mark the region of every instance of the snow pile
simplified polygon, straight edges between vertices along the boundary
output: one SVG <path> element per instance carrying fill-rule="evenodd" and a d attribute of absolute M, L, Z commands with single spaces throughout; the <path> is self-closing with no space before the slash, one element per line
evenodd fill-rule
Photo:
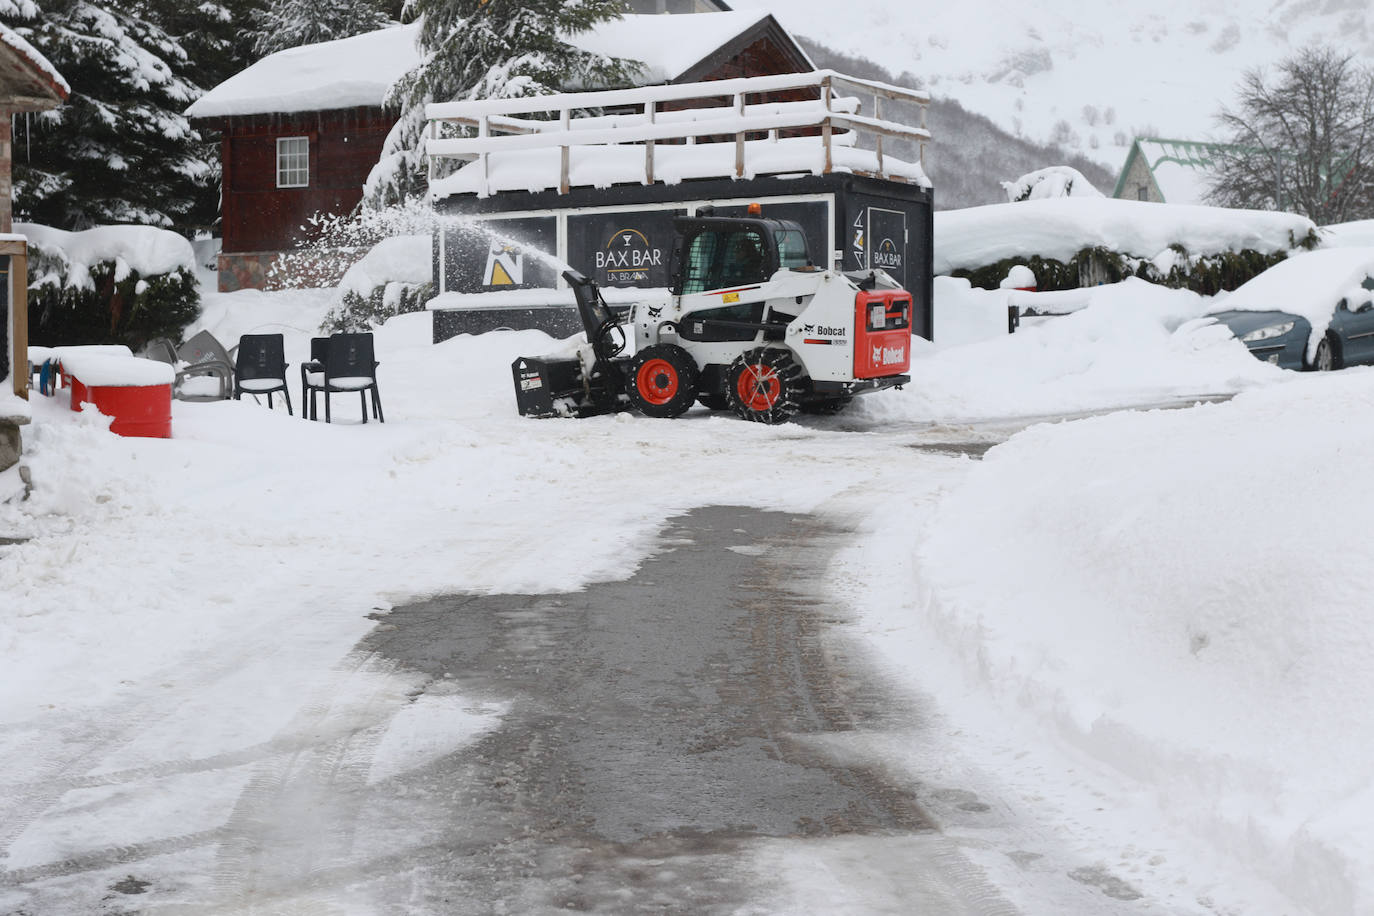
<path fill-rule="evenodd" d="M 969 673 L 1017 716 L 1035 715 L 1049 733 L 1129 775 L 1176 823 L 1267 874 L 1315 913 L 1365 913 L 1374 907 L 1374 842 L 1367 816 L 1374 794 L 1368 763 L 1374 751 L 1374 627 L 1363 573 L 1374 566 L 1374 543 L 1363 533 L 1363 519 L 1374 513 L 1374 486 L 1363 485 L 1374 446 L 1374 373 L 1359 370 L 1245 394 L 1230 404 L 1104 417 L 1031 429 L 992 451 L 941 504 L 925 531 L 915 578 L 924 590 L 926 621 L 964 661 Z"/>
<path fill-rule="evenodd" d="M 384 239 L 346 271 L 339 284 L 340 295 L 351 292 L 365 298 L 378 288 L 386 288 L 386 297 L 391 297 L 394 290 L 402 286 L 415 287 L 433 280 L 432 239 L 427 235 L 408 235 Z"/>
<path fill-rule="evenodd" d="M 1291 250 L 1317 228 L 1309 219 L 1292 214 L 1107 199 L 1059 198 L 936 212 L 934 216 L 935 273 L 941 274 L 960 269 L 976 269 L 1008 258 L 1037 256 L 1066 262 L 1082 249 L 1095 247 L 1151 261 L 1169 253 L 1172 246 L 1180 246 L 1191 255 L 1254 250 L 1265 254 Z"/>
<path fill-rule="evenodd" d="M 1323 226 L 1320 231 L 1323 247 L 1340 247 L 1353 246 L 1374 247 L 1374 219 Z"/>
<path fill-rule="evenodd" d="M 1007 291 L 972 290 L 957 279 L 946 279 L 936 284 L 936 338 L 946 331 L 952 340 L 912 352 L 911 384 L 899 397 L 858 397 L 851 411 L 883 423 L 943 421 L 947 422 L 1098 410 L 1168 398 L 1183 399 L 1237 391 L 1290 378 L 1291 374 L 1255 359 L 1224 327 L 1197 327 L 1209 301 L 1186 290 L 1173 290 L 1136 279 L 1091 289 L 1087 306 L 1067 316 L 1025 320 L 1012 336 L 1005 333 Z M 960 339 L 980 341 L 959 347 Z"/>
<path fill-rule="evenodd" d="M 1010 202 L 1067 197 L 1081 197 L 1100 198 L 1105 196 L 1097 189 L 1076 169 L 1066 166 L 1054 166 L 1031 172 L 1014 181 L 1001 183 Z"/>
<path fill-rule="evenodd" d="M 209 91 L 185 110 L 186 117 L 205 118 L 266 113 L 284 113 L 362 107 L 380 107 L 392 84 L 421 61 L 416 44 L 420 25 L 418 21 L 407 25 L 383 29 L 357 36 L 284 50 L 271 54 Z"/>
<path fill-rule="evenodd" d="M 70 232 L 36 224 L 15 223 L 15 231 L 25 236 L 36 251 L 63 266 L 62 278 L 51 274 L 31 278 L 31 285 L 50 283 L 81 288 L 93 288 L 91 269 L 100 263 L 113 262 L 115 269 L 114 279 L 119 282 L 135 271 L 142 277 L 171 273 L 180 270 L 195 273 L 195 256 L 191 243 L 175 232 L 148 226 L 104 226 L 78 232 Z"/>

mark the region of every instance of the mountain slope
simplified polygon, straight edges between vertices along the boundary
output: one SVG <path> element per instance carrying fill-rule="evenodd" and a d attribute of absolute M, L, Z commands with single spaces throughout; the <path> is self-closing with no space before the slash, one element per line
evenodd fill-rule
<path fill-rule="evenodd" d="M 1058 0 L 1052 4 L 1010 5 L 1000 0 L 964 0 L 956 4 L 901 4 L 887 0 L 850 0 L 839 7 L 830 0 L 730 0 L 735 9 L 768 9 L 792 34 L 810 37 L 842 52 L 866 57 L 894 72 L 910 71 L 924 89 L 986 116 L 1012 134 L 1041 142 L 1054 141 L 1118 170 L 1136 133 L 1201 140 L 1214 130 L 1213 120 L 1246 69 L 1270 65 L 1306 44 L 1324 42 L 1356 54 L 1362 61 L 1374 61 L 1374 5 L 1367 0 L 1155 0 L 1147 5 Z"/>
<path fill-rule="evenodd" d="M 926 121 L 933 138 L 926 148 L 925 166 L 935 186 L 936 209 L 951 209 L 1006 202 L 1007 198 L 999 182 L 1012 181 L 1031 171 L 1052 165 L 1073 165 L 1104 194 L 1110 194 L 1117 175 L 1083 156 L 1013 136 L 985 117 L 968 111 L 955 100 L 933 97 Z M 855 76 L 906 86 L 920 86 L 920 82 L 908 72 L 898 76 L 869 60 L 838 52 L 801 37 L 800 43 L 819 67 L 830 68 Z M 884 116 L 910 124 L 920 123 L 915 106 L 887 103 Z M 918 154 L 913 145 L 889 147 L 895 156 L 914 160 Z"/>

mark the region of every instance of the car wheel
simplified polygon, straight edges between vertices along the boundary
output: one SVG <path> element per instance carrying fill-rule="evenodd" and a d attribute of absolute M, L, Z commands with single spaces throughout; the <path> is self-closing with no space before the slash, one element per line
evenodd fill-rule
<path fill-rule="evenodd" d="M 1333 345 L 1329 337 L 1324 337 L 1319 343 L 1311 367 L 1315 371 L 1330 371 L 1339 368 L 1337 356 Z"/>

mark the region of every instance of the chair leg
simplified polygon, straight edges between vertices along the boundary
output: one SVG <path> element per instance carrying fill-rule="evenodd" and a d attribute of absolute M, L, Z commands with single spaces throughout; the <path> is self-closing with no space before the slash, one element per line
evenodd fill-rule
<path fill-rule="evenodd" d="M 282 390 L 283 395 L 288 411 L 288 416 L 294 416 L 288 387 L 284 386 Z"/>
<path fill-rule="evenodd" d="M 366 399 L 366 392 L 363 388 L 359 390 L 362 421 L 365 425 L 368 421 L 368 407 Z"/>
<path fill-rule="evenodd" d="M 326 423 L 331 423 L 331 391 L 327 386 L 324 390 L 325 405 Z"/>
<path fill-rule="evenodd" d="M 379 422 L 384 422 L 380 401 L 379 391 L 375 383 L 371 388 L 374 413 Z"/>

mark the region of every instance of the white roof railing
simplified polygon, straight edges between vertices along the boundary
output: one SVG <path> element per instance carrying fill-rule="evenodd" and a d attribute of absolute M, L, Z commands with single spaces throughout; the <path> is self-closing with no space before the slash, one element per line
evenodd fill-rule
<path fill-rule="evenodd" d="M 866 138 L 872 138 L 875 169 L 846 165 L 845 170 L 896 181 L 910 181 L 911 167 L 883 155 L 884 138 L 917 142 L 922 166 L 930 134 L 925 125 L 929 96 L 925 92 L 847 76 L 828 69 L 811 72 L 626 89 L 428 104 L 425 111 L 429 124 L 428 153 L 431 185 L 438 176 L 438 164 L 446 159 L 470 163 L 460 169 L 479 168 L 478 181 L 466 180 L 462 184 L 484 198 L 495 191 L 490 180 L 492 154 L 559 149 L 560 157 L 559 191 L 566 194 L 573 184 L 570 165 L 572 148 L 643 145 L 642 184 L 655 182 L 655 146 L 668 145 L 677 150 L 698 144 L 716 149 L 727 142 L 735 145 L 733 177 L 742 178 L 753 173 L 748 158 L 762 134 L 773 143 L 790 134 L 789 143 L 797 143 L 799 133 L 819 146 L 824 155 L 816 170 L 825 173 L 836 170 L 836 147 L 852 148 Z M 915 127 L 882 118 L 884 99 L 918 105 L 921 123 Z M 782 93 L 816 96 L 802 101 L 749 101 Z M 442 137 L 440 124 L 453 125 L 474 136 Z M 610 108 L 614 114 L 577 117 L 575 113 Z M 872 96 L 872 114 L 864 114 L 862 96 Z"/>

